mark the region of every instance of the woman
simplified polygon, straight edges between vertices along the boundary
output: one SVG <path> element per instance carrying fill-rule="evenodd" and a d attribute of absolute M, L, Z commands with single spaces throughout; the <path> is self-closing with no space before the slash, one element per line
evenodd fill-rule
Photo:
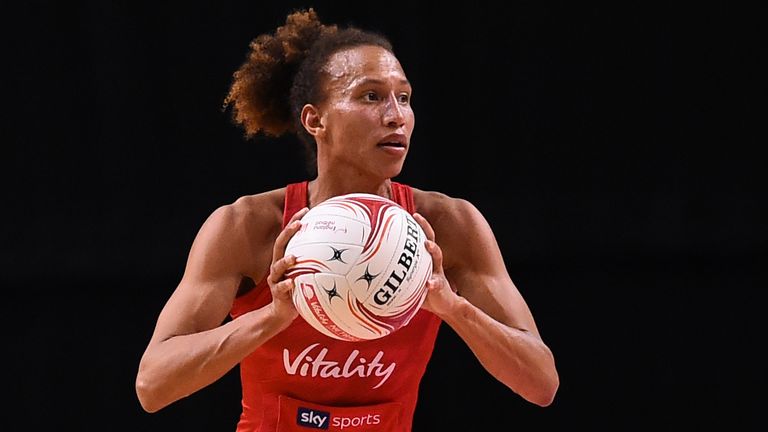
<path fill-rule="evenodd" d="M 243 393 L 239 431 L 303 430 L 307 427 L 337 430 L 352 426 L 359 430 L 410 431 L 421 377 L 430 358 L 439 326 L 444 321 L 463 339 L 489 373 L 532 404 L 548 406 L 560 385 L 552 353 L 540 336 L 527 305 L 510 278 L 492 231 L 482 214 L 471 203 L 436 192 L 421 190 L 390 180 L 400 173 L 410 144 L 415 118 L 410 105 L 411 87 L 389 43 L 383 36 L 356 29 L 322 25 L 313 9 L 291 13 L 274 34 L 260 36 L 252 43 L 248 58 L 237 72 L 224 106 L 233 106 L 234 119 L 249 135 L 295 133 L 306 143 L 315 179 L 239 199 L 214 211 L 202 226 L 192 246 L 182 280 L 162 310 L 139 367 L 135 387 L 143 408 L 152 413 L 209 385 L 240 364 Z M 325 337 L 299 318 L 291 299 L 292 281 L 283 277 L 296 258 L 283 255 L 288 240 L 295 234 L 307 209 L 329 198 L 352 192 L 372 193 L 395 200 L 411 212 L 427 233 L 426 246 L 435 264 L 424 305 L 409 325 L 382 339 L 351 343 Z"/>

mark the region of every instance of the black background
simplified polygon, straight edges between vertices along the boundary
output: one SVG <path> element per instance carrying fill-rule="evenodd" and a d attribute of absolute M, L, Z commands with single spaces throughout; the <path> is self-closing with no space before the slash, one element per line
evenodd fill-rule
<path fill-rule="evenodd" d="M 2 273 L 6 399 L 5 430 L 44 430 L 66 426 L 78 430 L 233 431 L 240 410 L 237 370 L 211 386 L 152 415 L 141 410 L 132 387 L 137 365 L 159 311 L 181 276 L 187 251 L 201 223 L 212 210 L 237 198 L 305 178 L 300 149 L 293 138 L 247 140 L 221 108 L 232 74 L 244 59 L 251 38 L 280 26 L 293 8 L 315 6 L 323 21 L 360 26 L 389 36 L 413 86 L 417 123 L 405 169 L 396 180 L 470 200 L 483 212 L 496 233 L 512 277 L 530 305 L 542 335 L 555 354 L 562 382 L 555 402 L 547 409 L 528 404 L 489 376 L 451 330 L 444 326 L 421 389 L 414 430 L 622 430 L 640 426 L 658 430 L 712 426 L 744 431 L 761 424 L 757 414 L 765 399 L 762 300 L 765 287 L 766 219 L 762 116 L 765 43 L 757 10 L 732 3 L 649 4 L 523 1 L 492 6 L 483 4 L 324 2 L 92 2 L 29 1 L 3 11 L 5 113 L 2 134 Z"/>

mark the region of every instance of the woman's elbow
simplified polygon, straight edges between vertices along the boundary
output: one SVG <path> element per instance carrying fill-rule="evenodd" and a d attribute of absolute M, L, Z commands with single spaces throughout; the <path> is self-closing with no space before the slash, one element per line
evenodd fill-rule
<path fill-rule="evenodd" d="M 551 405 L 554 400 L 559 387 L 559 377 L 556 371 L 552 371 L 548 378 L 537 387 L 536 391 L 531 393 L 526 399 L 530 402 L 541 407 L 547 407 Z"/>
<path fill-rule="evenodd" d="M 142 409 L 149 413 L 153 413 L 158 411 L 164 407 L 164 405 L 160 404 L 154 395 L 155 393 L 149 380 L 143 378 L 140 374 L 135 381 L 135 391 Z"/>

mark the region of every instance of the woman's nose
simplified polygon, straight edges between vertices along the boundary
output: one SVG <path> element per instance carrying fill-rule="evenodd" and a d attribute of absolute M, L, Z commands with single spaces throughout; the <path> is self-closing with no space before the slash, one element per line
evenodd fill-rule
<path fill-rule="evenodd" d="M 402 108 L 398 102 L 397 98 L 394 94 L 390 94 L 386 101 L 382 118 L 384 124 L 389 127 L 399 127 L 405 125 L 405 117 Z"/>

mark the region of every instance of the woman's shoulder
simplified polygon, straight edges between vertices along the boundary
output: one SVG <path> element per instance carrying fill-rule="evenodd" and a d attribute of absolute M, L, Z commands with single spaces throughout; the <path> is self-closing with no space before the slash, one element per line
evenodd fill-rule
<path fill-rule="evenodd" d="M 275 212 L 282 214 L 286 192 L 286 187 L 281 188 L 250 195 L 241 196 L 231 203 L 222 207 L 228 207 L 235 211 L 241 212 L 245 214 L 258 217 L 261 216 L 273 216 Z"/>
<path fill-rule="evenodd" d="M 427 190 L 422 190 L 411 186 L 413 193 L 416 210 L 431 222 L 431 220 L 443 220 L 448 223 L 452 223 L 458 220 L 464 219 L 467 215 L 478 212 L 477 208 L 467 199 L 451 196 L 443 192 Z"/>
<path fill-rule="evenodd" d="M 280 188 L 256 194 L 241 196 L 232 202 L 220 206 L 213 211 L 206 222 L 218 225 L 231 232 L 241 235 L 245 235 L 249 238 L 257 237 L 270 238 L 274 232 L 279 232 L 282 224 L 282 217 L 286 188 Z"/>
<path fill-rule="evenodd" d="M 466 262 L 467 242 L 476 242 L 485 237 L 484 233 L 488 232 L 488 226 L 484 217 L 474 205 L 466 199 L 454 197 L 442 192 L 414 189 L 414 202 L 416 206 L 416 211 L 424 217 L 435 232 L 436 239 L 443 252 L 443 265 L 445 269 L 454 269 L 462 267 Z"/>

